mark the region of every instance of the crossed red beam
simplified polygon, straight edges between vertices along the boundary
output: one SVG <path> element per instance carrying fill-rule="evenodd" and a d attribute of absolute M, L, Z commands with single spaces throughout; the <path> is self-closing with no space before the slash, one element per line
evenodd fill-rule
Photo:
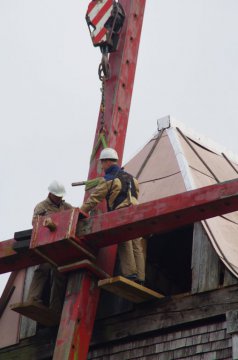
<path fill-rule="evenodd" d="M 69 262 L 82 255 L 84 249 L 94 246 L 100 248 L 99 255 L 95 260 L 108 274 L 112 274 L 116 255 L 116 246 L 107 247 L 107 245 L 154 232 L 168 231 L 172 228 L 233 211 L 238 209 L 238 181 L 220 184 L 148 203 L 132 208 L 125 209 L 92 217 L 87 220 L 79 221 L 79 211 L 75 210 L 51 215 L 57 225 L 56 230 L 52 232 L 47 228 L 43 228 L 40 218 L 37 229 L 34 225 L 33 233 L 34 241 L 30 243 L 33 248 L 24 247 L 17 253 L 13 248 L 17 242 L 13 239 L 0 243 L 0 273 L 16 270 L 40 263 L 46 260 L 42 257 L 42 253 L 52 259 L 55 263 L 64 261 Z M 111 78 L 105 83 L 105 117 L 103 125 L 108 146 L 115 148 L 122 159 L 137 59 L 138 50 L 146 0 L 121 0 L 126 16 L 117 52 L 110 55 Z M 69 274 L 65 300 L 53 358 L 55 360 L 60 358 L 69 360 L 77 358 L 82 360 L 86 360 L 95 317 L 99 294 L 96 277 L 86 270 Z M 91 179 L 99 176 L 97 160 L 97 155 L 91 161 L 88 178 Z M 95 148 L 102 125 L 102 115 L 100 109 L 94 144 Z M 72 228 L 72 218 L 75 222 Z M 77 230 L 77 223 L 81 229 Z"/>
<path fill-rule="evenodd" d="M 76 239 L 76 243 L 87 251 L 91 248 L 98 249 L 132 239 L 140 236 L 144 236 L 154 233 L 160 233 L 168 231 L 199 221 L 238 210 L 238 179 L 229 181 L 209 186 L 163 198 L 135 206 L 121 209 L 113 212 L 100 214 L 90 218 L 81 220 L 79 218 L 80 214 L 79 210 L 74 211 L 73 218 L 75 224 L 72 228 L 72 210 L 68 210 L 60 213 L 53 214 L 53 221 L 59 225 L 53 234 L 46 228 L 38 227 L 33 233 L 38 235 L 38 243 L 43 243 L 40 248 L 52 249 L 56 249 L 61 246 L 63 238 L 69 237 L 71 239 Z M 0 273 L 17 270 L 46 261 L 40 255 L 35 253 L 35 248 L 30 248 L 18 253 L 13 249 L 16 244 L 15 238 L 7 241 L 0 242 Z M 69 262 L 71 254 L 67 252 L 61 260 L 61 264 Z"/>

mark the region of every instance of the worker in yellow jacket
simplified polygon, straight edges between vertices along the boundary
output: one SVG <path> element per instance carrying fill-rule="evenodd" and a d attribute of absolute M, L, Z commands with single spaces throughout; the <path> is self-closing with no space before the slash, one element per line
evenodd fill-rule
<path fill-rule="evenodd" d="M 98 185 L 81 207 L 81 210 L 88 213 L 92 210 L 104 199 L 106 199 L 108 211 L 113 211 L 125 207 L 136 205 L 138 204 L 138 198 L 139 190 L 138 181 L 131 175 L 118 166 L 118 154 L 113 148 L 106 148 L 102 150 L 99 158 L 101 162 L 102 169 L 104 170 L 105 174 Z M 145 280 L 145 254 L 143 240 L 141 237 L 136 239 L 127 241 L 119 244 L 118 247 L 121 271 L 123 276 L 136 282 L 143 285 Z"/>

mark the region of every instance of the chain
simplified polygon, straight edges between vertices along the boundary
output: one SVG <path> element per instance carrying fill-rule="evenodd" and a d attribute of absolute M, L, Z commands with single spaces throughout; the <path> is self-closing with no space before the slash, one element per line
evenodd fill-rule
<path fill-rule="evenodd" d="M 100 133 L 104 131 L 105 119 L 105 80 L 104 78 L 100 81 L 102 81 L 101 93 L 102 95 L 101 100 L 100 111 L 101 115 L 100 128 Z"/>

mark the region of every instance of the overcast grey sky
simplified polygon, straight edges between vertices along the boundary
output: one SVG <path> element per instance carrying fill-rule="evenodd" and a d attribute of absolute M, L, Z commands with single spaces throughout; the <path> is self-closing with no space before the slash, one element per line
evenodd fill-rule
<path fill-rule="evenodd" d="M 67 191 L 66 200 L 79 207 L 85 191 L 81 188 L 71 188 L 71 182 L 86 179 L 100 103 L 100 82 L 97 75 L 97 68 L 100 61 L 100 51 L 92 46 L 85 19 L 88 0 L 0 0 L 0 105 L 1 135 L 0 168 L 1 173 L 0 194 L 0 240 L 5 240 L 13 237 L 14 232 L 30 228 L 32 212 L 35 204 L 46 197 L 48 183 L 55 178 L 65 183 Z M 125 149 L 124 162 L 134 155 L 157 129 L 157 119 L 169 114 L 181 121 L 198 132 L 210 137 L 217 142 L 238 154 L 237 132 L 238 106 L 237 96 L 238 90 L 238 0 L 147 0 L 134 90 Z M 7 276 L 2 275 L 0 279 L 0 292 Z"/>

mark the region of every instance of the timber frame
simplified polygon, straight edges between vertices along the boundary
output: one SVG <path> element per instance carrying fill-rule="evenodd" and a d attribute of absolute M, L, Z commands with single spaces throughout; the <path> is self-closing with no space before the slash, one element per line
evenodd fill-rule
<path fill-rule="evenodd" d="M 235 282 L 230 273 L 224 271 L 224 277 L 221 285 L 220 272 L 220 261 L 209 246 L 203 233 L 195 223 L 194 228 L 199 241 L 193 243 L 193 254 L 197 249 L 208 250 L 209 262 L 215 274 L 210 281 L 206 281 L 206 273 L 199 265 L 200 260 L 191 255 L 192 272 L 199 274 L 193 277 L 191 292 L 177 296 L 169 296 L 152 302 L 135 305 L 125 313 L 98 320 L 94 324 L 100 292 L 98 285 L 98 274 L 87 267 L 70 273 L 60 325 L 58 329 L 39 329 L 36 337 L 23 340 L 17 345 L 0 350 L 0 357 L 5 360 L 26 359 L 36 360 L 63 359 L 87 359 L 89 346 L 91 350 L 90 357 L 95 348 L 102 347 L 106 344 L 146 337 L 152 334 L 208 322 L 227 321 L 227 333 L 233 341 L 234 349 L 238 349 L 238 329 L 236 325 L 238 304 L 238 285 L 227 286 Z M 15 238 L 0 243 L 0 273 L 14 271 L 44 262 L 46 260 L 58 267 L 71 266 L 77 259 L 84 260 L 89 258 L 100 270 L 112 277 L 116 258 L 117 244 L 139 236 L 148 236 L 152 234 L 162 234 L 205 219 L 238 210 L 238 179 L 179 194 L 133 207 L 125 208 L 109 214 L 104 214 L 105 208 L 101 206 L 97 215 L 83 220 L 79 208 L 52 215 L 53 223 L 57 226 L 52 230 L 44 226 L 44 217 L 38 219 L 31 231 L 15 234 Z M 121 0 L 126 16 L 125 25 L 122 29 L 118 52 L 110 56 L 111 78 L 105 82 L 105 116 L 103 130 L 108 146 L 115 148 L 122 159 L 131 100 L 141 31 L 146 0 Z M 91 160 L 88 178 L 92 179 L 102 174 L 97 162 L 100 148 L 98 146 Z M 100 109 L 94 144 L 95 149 L 102 132 L 102 106 Z M 1 305 L 1 312 L 7 305 L 14 287 L 11 287 Z M 136 354 L 136 358 L 143 358 L 140 354 Z M 234 350 L 233 356 L 238 357 Z"/>
<path fill-rule="evenodd" d="M 111 341 L 120 340 L 130 337 L 149 333 L 153 331 L 159 331 L 183 325 L 187 325 L 193 322 L 206 320 L 220 316 L 225 316 L 228 311 L 238 310 L 238 285 L 235 285 L 227 287 L 209 291 L 192 295 L 188 294 L 181 294 L 176 296 L 168 297 L 150 303 L 150 307 L 145 303 L 136 306 L 133 312 L 124 314 L 117 317 L 96 321 L 91 345 L 95 346 L 103 343 L 107 343 Z"/>

